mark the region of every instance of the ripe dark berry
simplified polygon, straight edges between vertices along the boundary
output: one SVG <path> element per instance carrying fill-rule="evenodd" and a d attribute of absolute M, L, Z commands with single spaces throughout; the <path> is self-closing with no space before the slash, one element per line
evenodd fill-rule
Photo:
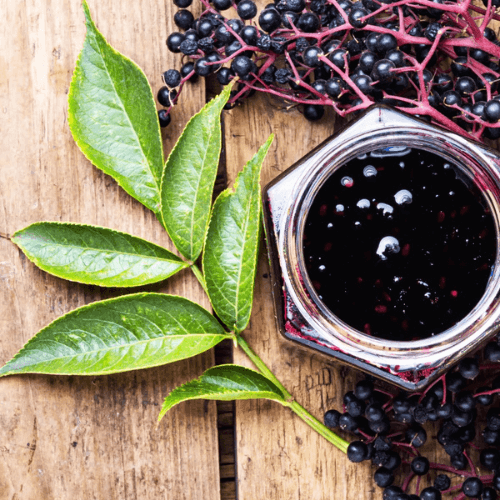
<path fill-rule="evenodd" d="M 420 426 L 415 426 L 408 429 L 405 434 L 407 441 L 412 445 L 417 448 L 421 447 L 425 443 L 427 439 L 427 434 L 424 428 Z"/>
<path fill-rule="evenodd" d="M 404 54 L 401 50 L 390 50 L 385 54 L 385 58 L 389 60 L 394 63 L 396 67 L 400 67 L 404 66 L 405 63 Z"/>
<path fill-rule="evenodd" d="M 192 0 L 173 0 L 174 5 L 182 9 L 184 9 L 188 7 L 192 4 Z"/>
<path fill-rule="evenodd" d="M 420 494 L 420 499 L 423 500 L 441 500 L 442 498 L 441 492 L 436 488 L 432 487 L 428 487 L 424 489 L 423 489 L 421 493 Z"/>
<path fill-rule="evenodd" d="M 411 465 L 411 469 L 415 474 L 420 475 L 426 475 L 429 470 L 430 465 L 428 459 L 422 456 L 416 456 L 412 461 L 410 465 Z"/>
<path fill-rule="evenodd" d="M 342 430 L 350 432 L 353 432 L 358 429 L 358 421 L 353 417 L 347 413 L 345 413 L 340 415 L 339 420 L 339 426 Z"/>
<path fill-rule="evenodd" d="M 179 53 L 180 51 L 180 47 L 181 43 L 185 40 L 185 36 L 182 34 L 178 32 L 172 32 L 168 37 L 166 43 L 169 50 L 174 53 Z"/>
<path fill-rule="evenodd" d="M 286 68 L 281 68 L 275 71 L 275 78 L 276 82 L 283 85 L 289 82 L 289 81 L 292 77 L 292 74 L 290 70 Z"/>
<path fill-rule="evenodd" d="M 469 358 L 464 358 L 460 361 L 459 366 L 459 372 L 465 379 L 469 380 L 473 380 L 479 373 L 479 365 L 478 361 L 474 358 L 468 357 Z"/>
<path fill-rule="evenodd" d="M 373 392 L 373 382 L 370 380 L 366 379 L 357 383 L 355 387 L 355 391 L 354 391 L 357 398 L 361 400 L 366 400 L 370 398 L 372 396 Z"/>
<path fill-rule="evenodd" d="M 209 60 L 205 57 L 196 60 L 194 67 L 195 73 L 199 76 L 205 77 L 209 75 L 212 71 L 212 66 L 208 64 Z"/>
<path fill-rule="evenodd" d="M 180 83 L 181 81 L 181 77 L 180 72 L 174 69 L 170 69 L 166 71 L 165 71 L 163 75 L 163 79 L 166 85 L 171 88 L 177 87 Z"/>
<path fill-rule="evenodd" d="M 378 56 L 374 52 L 370 51 L 364 51 L 361 55 L 359 61 L 359 68 L 366 74 L 370 74 L 373 69 L 374 64 L 378 61 Z"/>
<path fill-rule="evenodd" d="M 198 51 L 198 42 L 189 39 L 185 39 L 180 45 L 179 49 L 184 55 L 188 55 L 188 56 L 196 54 Z"/>
<path fill-rule="evenodd" d="M 451 372 L 446 375 L 446 385 L 447 389 L 453 393 L 459 392 L 461 390 L 465 387 L 466 383 L 465 379 L 460 373 L 456 372 Z M 453 96 L 456 97 L 458 96 Z"/>
<path fill-rule="evenodd" d="M 483 490 L 482 496 L 482 500 L 497 500 L 498 496 L 496 492 L 493 488 L 489 487 L 485 487 Z"/>
<path fill-rule="evenodd" d="M 266 84 L 271 85 L 275 80 L 275 76 L 276 68 L 275 66 L 271 64 L 272 65 L 268 66 L 260 76 L 261 80 Z M 290 84 L 291 86 L 291 81 Z"/>
<path fill-rule="evenodd" d="M 380 467 L 374 474 L 374 479 L 376 483 L 379 487 L 385 488 L 391 485 L 394 481 L 394 475 L 391 471 L 384 467 Z"/>
<path fill-rule="evenodd" d="M 315 89 L 319 94 L 324 95 L 326 94 L 326 81 L 321 79 L 317 80 L 315 80 L 311 85 L 311 87 Z M 365 404 L 361 401 L 357 401 L 359 402 L 356 402 L 356 406 L 361 410 L 360 414 L 364 413 Z M 353 414 L 350 410 L 349 413 Z"/>
<path fill-rule="evenodd" d="M 293 29 L 293 27 L 297 25 L 299 14 L 294 12 L 288 11 L 282 14 L 282 23 L 284 27 L 289 29 Z"/>
<path fill-rule="evenodd" d="M 331 429 L 333 429 L 339 426 L 339 421 L 341 414 L 336 410 L 328 410 L 324 415 L 324 422 L 325 426 Z"/>
<path fill-rule="evenodd" d="M 229 9 L 232 5 L 232 4 L 231 0 L 212 0 L 213 2 L 214 7 L 218 10 L 221 11 Z"/>
<path fill-rule="evenodd" d="M 171 120 L 171 117 L 169 113 L 164 109 L 160 109 L 159 111 L 158 109 L 158 115 L 159 123 L 162 128 L 166 127 L 170 124 Z"/>
<path fill-rule="evenodd" d="M 375 32 L 371 32 L 373 33 L 369 33 L 365 40 L 365 44 L 368 50 L 372 52 L 376 52 L 376 47 L 380 34 Z"/>
<path fill-rule="evenodd" d="M 281 24 L 281 17 L 277 10 L 270 8 L 272 9 L 266 9 L 262 11 L 259 17 L 258 21 L 260 26 L 265 32 L 270 33 L 276 30 Z"/>
<path fill-rule="evenodd" d="M 313 33 L 318 30 L 320 25 L 320 21 L 318 17 L 315 13 L 311 12 L 304 12 L 299 18 L 297 25 L 298 29 L 306 33 Z"/>
<path fill-rule="evenodd" d="M 393 451 L 388 451 L 387 454 L 387 459 L 384 465 L 387 469 L 393 471 L 399 467 L 401 463 L 401 458 L 399 454 L 397 452 Z"/>
<path fill-rule="evenodd" d="M 425 30 L 424 34 L 427 39 L 431 41 L 434 41 L 437 36 L 439 29 L 443 26 L 439 23 L 432 22 L 434 23 L 429 23 L 429 24 Z"/>
<path fill-rule="evenodd" d="M 433 84 L 433 89 L 436 89 L 438 92 L 443 93 L 449 90 L 453 90 L 453 81 L 450 75 L 449 75 L 445 73 L 440 73 L 435 76 Z"/>
<path fill-rule="evenodd" d="M 383 494 L 383 500 L 394 500 L 399 499 L 403 492 L 401 488 L 396 486 L 391 485 L 385 488 Z"/>
<path fill-rule="evenodd" d="M 461 410 L 466 412 L 470 412 L 474 409 L 476 404 L 475 399 L 472 394 L 468 391 L 462 391 L 457 393 L 455 399 L 455 405 Z"/>
<path fill-rule="evenodd" d="M 243 40 L 243 41 L 249 45 L 254 45 L 257 43 L 258 37 L 258 31 L 256 27 L 247 25 L 249 26 L 247 26 L 243 27 L 239 34 Z"/>
<path fill-rule="evenodd" d="M 222 25 L 218 26 L 215 31 L 215 39 L 220 42 L 226 44 L 228 44 L 235 40 L 234 35 L 229 31 L 228 27 L 222 24 Z"/>
<path fill-rule="evenodd" d="M 192 25 L 194 21 L 194 16 L 190 11 L 182 9 L 176 12 L 174 16 L 174 21 L 177 26 L 181 29 L 185 30 L 189 29 Z"/>
<path fill-rule="evenodd" d="M 467 57 L 466 57 L 460 56 L 462 57 L 457 57 L 451 64 L 451 69 L 453 73 L 456 77 L 469 76 L 471 76 L 471 72 L 469 68 L 466 66 L 468 63 Z"/>
<path fill-rule="evenodd" d="M 475 477 L 468 477 L 463 483 L 462 487 L 462 491 L 467 497 L 476 498 L 480 496 L 483 490 L 483 483 L 479 478 Z"/>
<path fill-rule="evenodd" d="M 450 487 L 451 483 L 451 479 L 446 475 L 444 474 L 440 474 L 436 476 L 434 483 L 434 487 L 440 491 L 442 491 L 446 490 Z"/>
<path fill-rule="evenodd" d="M 462 97 L 467 96 L 471 94 L 476 90 L 476 86 L 475 81 L 470 77 L 466 76 L 457 79 L 455 85 L 455 89 Z"/>
<path fill-rule="evenodd" d="M 209 36 L 213 33 L 214 29 L 214 26 L 212 22 L 209 18 L 202 18 L 197 22 L 196 26 L 196 30 L 200 37 L 200 38 L 204 38 Z"/>
<path fill-rule="evenodd" d="M 320 105 L 305 104 L 303 112 L 305 118 L 310 121 L 317 121 L 321 119 L 323 117 L 324 113 L 324 106 Z"/>
<path fill-rule="evenodd" d="M 497 491 L 500 491 L 500 475 L 497 471 L 494 476 L 493 478 L 492 485 Z"/>
<path fill-rule="evenodd" d="M 240 55 L 235 57 L 231 63 L 231 68 L 239 77 L 244 77 L 248 75 L 252 69 L 252 63 L 251 59 L 244 55 Z"/>
<path fill-rule="evenodd" d="M 159 90 L 157 94 L 157 99 L 160 104 L 165 107 L 170 107 L 171 105 L 171 99 L 175 98 L 177 94 L 178 93 L 174 90 L 169 90 L 166 86 L 162 86 Z"/>
<path fill-rule="evenodd" d="M 373 81 L 372 80 L 369 76 L 363 75 L 359 75 L 355 77 L 353 77 L 353 83 L 358 87 L 360 91 L 366 95 L 370 95 L 373 91 L 374 89 L 372 86 Z"/>
<path fill-rule="evenodd" d="M 368 11 L 363 8 L 359 7 L 351 10 L 348 17 L 350 24 L 355 28 L 359 29 L 364 28 L 368 24 L 368 20 L 363 18 L 368 15 Z"/>
<path fill-rule="evenodd" d="M 187 78 L 194 70 L 194 63 L 192 62 L 188 62 L 181 66 L 180 73 L 182 78 Z M 198 77 L 195 73 L 194 75 L 190 77 L 188 81 L 192 83 L 194 83 L 197 81 Z"/>
<path fill-rule="evenodd" d="M 383 59 L 378 61 L 374 64 L 373 69 L 370 76 L 371 76 L 373 80 L 377 81 L 384 82 L 390 81 L 393 77 L 392 69 L 395 69 L 395 65 L 393 62 L 386 59 Z"/>
<path fill-rule="evenodd" d="M 500 101 L 495 99 L 492 99 L 486 103 L 484 111 L 486 117 L 489 122 L 494 123 L 500 121 Z"/>
<path fill-rule="evenodd" d="M 303 55 L 303 60 L 305 65 L 311 67 L 316 67 L 323 63 L 318 58 L 323 55 L 323 51 L 319 46 L 313 45 L 315 46 L 310 46 L 304 50 Z"/>
<path fill-rule="evenodd" d="M 257 8 L 255 4 L 252 0 L 241 0 L 237 6 L 237 12 L 240 17 L 245 20 L 251 19 L 255 17 L 257 13 Z"/>
<path fill-rule="evenodd" d="M 485 359 L 490 362 L 496 362 L 500 361 L 500 346 L 495 342 L 489 342 L 486 346 L 484 350 Z"/>
<path fill-rule="evenodd" d="M 221 85 L 228 85 L 234 75 L 234 71 L 232 69 L 223 67 L 216 73 L 216 77 L 218 81 Z"/>
<path fill-rule="evenodd" d="M 453 467 L 458 470 L 465 470 L 467 466 L 467 461 L 463 453 L 459 453 L 461 454 L 452 455 L 454 456 L 450 457 L 450 462 Z"/>
<path fill-rule="evenodd" d="M 480 458 L 480 463 L 489 470 L 494 471 L 500 463 L 500 451 L 495 448 L 488 448 L 481 451 Z"/>
<path fill-rule="evenodd" d="M 382 420 L 385 416 L 385 413 L 381 406 L 377 403 L 373 403 L 368 406 L 365 411 L 365 415 L 367 419 L 371 422 L 378 422 Z"/>
<path fill-rule="evenodd" d="M 306 6 L 305 1 L 303 0 L 281 0 L 278 4 L 278 6 L 282 6 L 282 10 L 285 11 L 291 11 L 297 13 L 299 13 L 303 11 Z"/>
<path fill-rule="evenodd" d="M 349 444 L 347 451 L 347 456 L 350 461 L 356 463 L 363 462 L 361 461 L 365 460 L 368 454 L 368 450 L 367 446 L 364 442 L 360 441 L 354 441 Z"/>
<path fill-rule="evenodd" d="M 385 33 L 380 35 L 377 39 L 375 46 L 376 51 L 381 55 L 383 55 L 390 51 L 397 49 L 398 46 L 396 37 L 389 33 Z"/>
<path fill-rule="evenodd" d="M 454 405 L 453 409 L 451 419 L 453 423 L 459 427 L 464 427 L 470 424 L 473 420 L 473 411 L 463 411 Z"/>
<path fill-rule="evenodd" d="M 348 65 L 349 64 L 350 58 L 350 56 L 346 49 L 335 49 L 328 57 L 333 64 L 339 68 L 343 70 L 346 66 L 346 61 Z"/>

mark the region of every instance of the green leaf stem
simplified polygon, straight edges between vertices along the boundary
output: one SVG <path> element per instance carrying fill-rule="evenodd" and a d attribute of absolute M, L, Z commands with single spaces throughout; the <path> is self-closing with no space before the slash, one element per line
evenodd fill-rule
<path fill-rule="evenodd" d="M 229 364 L 216 366 L 207 370 L 201 377 L 175 388 L 167 397 L 164 402 L 159 417 L 160 421 L 170 408 L 184 401 L 196 399 L 223 400 L 225 401 L 232 400 L 265 399 L 275 400 L 283 404 L 288 403 L 281 390 L 272 382 L 260 373 L 242 366 Z"/>
<path fill-rule="evenodd" d="M 182 297 L 148 293 L 140 293 L 86 305 L 63 316 L 44 328 L 23 347 L 16 356 L 0 369 L 0 376 L 24 373 L 37 373 L 75 375 L 101 375 L 153 367 L 191 357 L 211 348 L 224 339 L 230 337 L 211 314 L 198 305 Z"/>
<path fill-rule="evenodd" d="M 163 167 L 163 152 L 159 124 L 152 91 L 145 75 L 135 63 L 118 52 L 108 44 L 93 22 L 87 4 L 83 1 L 87 30 L 84 45 L 78 59 L 70 86 L 69 99 L 69 126 L 76 142 L 84 154 L 95 166 L 114 178 L 128 193 L 157 214 L 160 206 L 160 184 Z"/>
<path fill-rule="evenodd" d="M 166 163 L 161 185 L 161 209 L 164 226 L 179 252 L 189 261 L 194 262 L 201 253 L 208 225 L 213 189 L 217 171 L 221 146 L 221 136 L 220 115 L 223 108 L 229 98 L 231 87 L 227 86 L 221 94 L 211 101 L 198 113 L 191 118 L 170 154 Z"/>
<path fill-rule="evenodd" d="M 251 312 L 261 224 L 261 192 L 259 182 L 262 163 L 273 140 L 272 134 L 267 141 L 247 164 L 235 181 L 234 190 L 229 189 L 220 194 L 214 205 L 207 235 L 203 260 L 203 268 L 209 297 L 216 313 L 229 328 L 239 332 L 247 326 Z"/>
<path fill-rule="evenodd" d="M 144 285 L 161 281 L 187 266 L 181 259 L 162 247 L 128 234 L 105 228 L 80 224 L 49 222 L 39 222 L 15 233 L 11 240 L 18 245 L 31 261 L 43 270 L 61 278 L 82 283 L 108 287 L 128 287 Z"/>

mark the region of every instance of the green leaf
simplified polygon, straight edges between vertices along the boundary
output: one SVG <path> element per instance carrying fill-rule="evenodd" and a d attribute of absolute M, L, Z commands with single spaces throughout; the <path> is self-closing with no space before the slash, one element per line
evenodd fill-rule
<path fill-rule="evenodd" d="M 128 234 L 101 227 L 68 223 L 43 222 L 32 225 L 15 233 L 12 239 L 23 251 L 32 262 L 45 271 L 62 278 L 83 283 L 109 287 L 125 287 L 138 286 L 161 281 L 187 266 L 182 260 L 162 247 Z"/>
<path fill-rule="evenodd" d="M 0 370 L 0 376 L 24 373 L 39 373 L 73 375 L 102 375 L 157 366 L 194 356 L 209 349 L 231 335 L 225 332 L 215 318 L 203 308 L 185 298 L 161 294 L 141 293 L 94 303 L 75 310 L 58 319 L 43 329 L 24 346 L 19 353 Z"/>
<path fill-rule="evenodd" d="M 128 193 L 157 214 L 160 206 L 160 184 L 163 167 L 163 152 L 158 118 L 151 88 L 143 72 L 135 63 L 112 48 L 97 29 L 91 18 L 89 8 L 84 0 L 83 5 L 86 19 L 87 33 L 83 48 L 78 59 L 70 86 L 69 99 L 69 125 L 75 141 L 88 159 L 97 167 L 115 179 Z"/>
<path fill-rule="evenodd" d="M 231 89 L 228 85 L 221 94 L 211 101 L 197 114 L 190 119 L 177 143 L 171 152 L 166 163 L 161 185 L 161 209 L 164 226 L 179 252 L 187 259 L 194 262 L 201 253 L 207 229 L 214 184 L 218 167 L 221 144 L 220 114 L 229 97 Z"/>
<path fill-rule="evenodd" d="M 174 406 L 184 401 L 196 399 L 222 400 L 226 401 L 231 400 L 266 399 L 275 400 L 285 405 L 286 399 L 282 392 L 276 385 L 263 375 L 253 370 L 237 365 L 228 364 L 214 367 L 209 369 L 199 378 L 175 388 L 167 397 L 164 402 L 158 419 L 161 420 L 165 413 Z"/>
<path fill-rule="evenodd" d="M 214 205 L 206 240 L 203 258 L 203 269 L 209 296 L 213 307 L 219 317 L 229 328 L 239 332 L 246 327 L 250 318 L 259 245 L 261 204 L 261 192 L 259 182 L 262 163 L 273 140 L 272 134 L 267 141 L 247 164 L 235 181 L 234 192 L 229 189 L 220 194 Z"/>

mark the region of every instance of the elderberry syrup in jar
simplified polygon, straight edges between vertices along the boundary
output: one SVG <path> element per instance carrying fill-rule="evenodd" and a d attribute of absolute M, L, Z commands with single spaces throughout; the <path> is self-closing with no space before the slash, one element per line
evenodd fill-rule
<path fill-rule="evenodd" d="M 271 259 L 276 313 L 281 333 L 287 338 L 411 390 L 419 389 L 432 381 L 452 364 L 475 349 L 497 331 L 500 320 L 500 261 L 498 244 L 500 217 L 500 155 L 491 149 L 384 106 L 376 106 L 335 136 L 330 138 L 266 187 L 264 198 L 266 232 Z"/>

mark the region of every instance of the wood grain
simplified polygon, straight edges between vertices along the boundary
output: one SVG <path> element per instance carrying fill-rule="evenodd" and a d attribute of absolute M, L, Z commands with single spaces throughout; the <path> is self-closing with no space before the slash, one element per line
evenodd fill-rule
<path fill-rule="evenodd" d="M 236 403 L 237 489 L 239 500 L 270 498 L 274 500 L 322 500 L 326 498 L 369 500 L 380 496 L 370 476 L 370 466 L 349 463 L 345 456 L 313 431 L 291 412 L 268 400 Z M 321 420 L 325 411 L 332 408 L 341 408 L 343 393 L 354 386 L 356 374 L 323 356 L 303 349 L 282 338 L 278 332 L 272 300 L 267 252 L 263 247 L 257 275 L 254 305 L 250 325 L 243 335 L 300 404 Z M 273 131 L 276 137 L 263 167 L 262 186 L 266 184 L 334 132 L 336 118 L 327 112 L 320 123 L 308 123 L 297 109 L 283 110 L 277 102 L 265 96 L 252 97 L 252 105 L 245 104 L 225 115 L 228 182 L 232 183 L 238 171 Z M 235 363 L 248 364 L 246 357 L 236 350 L 234 355 Z"/>
<path fill-rule="evenodd" d="M 27 0 L 23 2 L 0 1 L 3 20 L 0 27 L 0 113 L 1 119 L 0 237 L 0 363 L 6 362 L 42 327 L 63 313 L 90 302 L 122 293 L 65 282 L 37 270 L 5 236 L 37 220 L 71 221 L 101 225 L 125 231 L 172 248 L 154 215 L 122 191 L 115 182 L 87 162 L 72 140 L 67 124 L 67 94 L 74 63 L 84 41 L 84 15 L 79 0 Z M 61 499 L 219 499 L 220 495 L 215 403 L 191 402 L 174 408 L 157 429 L 156 420 L 162 400 L 175 385 L 197 376 L 213 362 L 213 354 L 209 353 L 162 368 L 98 378 L 34 376 L 10 377 L 0 380 L 0 500 Z M 148 0 L 88 1 L 98 27 L 113 46 L 136 61 L 144 69 L 155 91 L 161 86 L 161 72 L 174 66 L 174 57 L 166 51 L 165 39 L 173 29 L 173 3 Z M 206 100 L 201 84 L 183 93 L 182 109 L 173 111 L 173 123 L 164 134 L 167 151 L 173 144 L 187 120 Z M 146 288 L 181 295 L 209 306 L 195 280 L 185 270 L 167 283 Z"/>

